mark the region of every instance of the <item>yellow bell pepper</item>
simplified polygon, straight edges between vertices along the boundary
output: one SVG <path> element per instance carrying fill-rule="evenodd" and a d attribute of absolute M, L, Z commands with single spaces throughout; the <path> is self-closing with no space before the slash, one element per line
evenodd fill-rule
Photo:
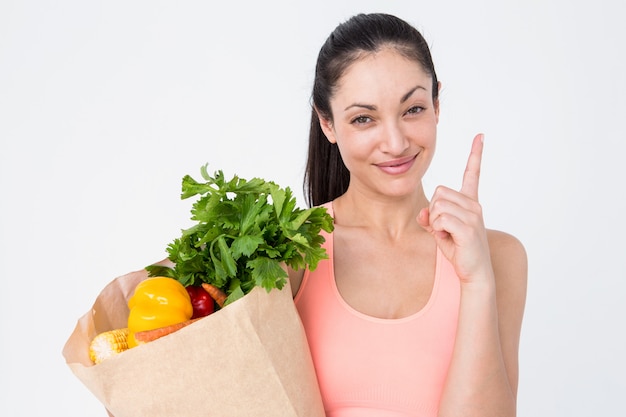
<path fill-rule="evenodd" d="M 128 301 L 128 306 L 130 310 L 128 321 L 128 348 L 137 346 L 137 342 L 134 337 L 135 332 L 150 330 L 183 322 L 190 319 L 193 313 L 193 308 L 190 297 L 186 289 L 181 283 L 174 279 L 166 277 L 150 277 L 140 282 L 137 286 L 133 295 Z"/>

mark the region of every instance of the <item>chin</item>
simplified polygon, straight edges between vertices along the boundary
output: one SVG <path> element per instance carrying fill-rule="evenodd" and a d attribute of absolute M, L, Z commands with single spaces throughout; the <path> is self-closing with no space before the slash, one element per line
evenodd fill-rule
<path fill-rule="evenodd" d="M 379 188 L 380 194 L 393 198 L 400 198 L 409 197 L 417 193 L 421 188 L 421 184 L 411 181 L 410 183 L 396 184 L 388 184 L 388 186 L 383 186 Z"/>

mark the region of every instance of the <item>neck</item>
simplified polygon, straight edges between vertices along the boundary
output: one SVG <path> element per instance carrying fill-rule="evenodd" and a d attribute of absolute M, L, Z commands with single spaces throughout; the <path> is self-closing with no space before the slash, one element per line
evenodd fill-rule
<path fill-rule="evenodd" d="M 423 230 L 417 223 L 416 219 L 421 209 L 428 206 L 429 202 L 425 195 L 422 186 L 418 190 L 410 195 L 395 198 L 384 196 L 366 196 L 356 191 L 348 190 L 345 194 L 335 200 L 333 204 L 333 208 L 336 224 L 346 227 L 357 227 L 369 229 L 393 239 L 399 238 L 409 233 Z"/>

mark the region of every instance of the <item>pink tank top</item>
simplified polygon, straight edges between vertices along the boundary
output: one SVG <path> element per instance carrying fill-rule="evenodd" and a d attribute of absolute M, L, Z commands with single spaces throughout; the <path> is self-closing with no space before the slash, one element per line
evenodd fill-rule
<path fill-rule="evenodd" d="M 369 316 L 354 310 L 342 298 L 336 286 L 333 268 L 333 234 L 324 234 L 326 241 L 324 245 L 330 258 L 319 263 L 315 272 L 306 271 L 300 288 L 294 299 L 307 335 L 327 417 L 417 417 L 436 416 L 453 349 L 458 316 L 460 296 L 459 280 L 452 266 L 438 250 L 436 264 L 436 274 L 431 295 L 423 309 L 413 315 L 399 319 L 382 319 Z M 327 207 L 332 214 L 330 203 Z"/>

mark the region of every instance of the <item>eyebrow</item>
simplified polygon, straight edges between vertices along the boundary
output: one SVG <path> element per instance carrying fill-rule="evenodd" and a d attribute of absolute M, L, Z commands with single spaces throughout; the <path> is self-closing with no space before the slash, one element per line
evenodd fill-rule
<path fill-rule="evenodd" d="M 414 92 L 420 89 L 426 91 L 427 91 L 427 89 L 421 85 L 417 85 L 411 89 L 404 95 L 402 97 L 400 101 L 400 103 L 404 103 L 405 102 L 412 96 Z M 360 107 L 372 111 L 376 110 L 376 106 L 367 104 L 359 103 L 353 103 L 345 108 L 344 111 L 346 111 L 351 108 L 354 107 Z"/>
<path fill-rule="evenodd" d="M 420 85 L 417 85 L 404 95 L 401 100 L 400 103 L 403 103 L 408 100 L 413 93 L 417 90 L 420 89 L 426 91 L 428 90 L 424 87 Z"/>

